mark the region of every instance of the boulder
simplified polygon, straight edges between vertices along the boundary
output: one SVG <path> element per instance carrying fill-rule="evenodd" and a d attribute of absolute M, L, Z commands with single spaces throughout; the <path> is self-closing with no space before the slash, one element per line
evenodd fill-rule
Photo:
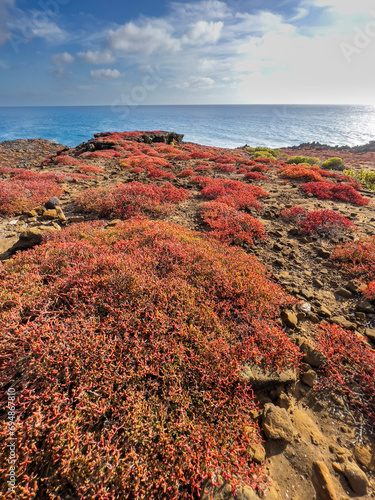
<path fill-rule="evenodd" d="M 50 198 L 45 204 L 44 207 L 49 210 L 50 209 L 54 209 L 61 204 L 58 198 L 54 196 L 55 197 Z"/>
<path fill-rule="evenodd" d="M 291 443 L 293 440 L 294 430 L 292 422 L 287 411 L 283 408 L 276 406 L 271 403 L 267 403 L 264 408 L 262 423 L 262 428 L 264 433 L 268 439 L 279 439 Z"/>
<path fill-rule="evenodd" d="M 254 390 L 259 390 L 268 388 L 272 388 L 279 386 L 290 384 L 295 384 L 297 379 L 296 373 L 294 369 L 289 369 L 282 372 L 276 371 L 267 371 L 263 368 L 256 365 L 244 365 L 242 372 L 242 377 L 249 382 Z"/>
<path fill-rule="evenodd" d="M 317 492 L 323 500 L 337 500 L 337 498 L 328 469 L 325 463 L 320 461 L 316 461 L 313 465 L 313 483 L 315 488 Z"/>
<path fill-rule="evenodd" d="M 305 355 L 303 359 L 303 361 L 313 367 L 319 367 L 323 364 L 325 363 L 326 359 L 325 355 L 316 349 L 310 344 L 306 342 L 304 342 L 301 346 L 301 350 Z"/>

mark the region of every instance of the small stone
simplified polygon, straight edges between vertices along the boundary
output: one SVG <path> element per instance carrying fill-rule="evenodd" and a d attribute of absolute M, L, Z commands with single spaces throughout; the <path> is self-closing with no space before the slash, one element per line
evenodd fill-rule
<path fill-rule="evenodd" d="M 350 280 L 345 286 L 345 288 L 353 293 L 359 293 L 361 284 L 355 280 Z"/>
<path fill-rule="evenodd" d="M 343 298 L 348 298 L 346 299 L 352 298 L 353 294 L 352 292 L 344 288 L 338 288 L 335 293 L 339 296 Z"/>
<path fill-rule="evenodd" d="M 366 475 L 356 464 L 352 463 L 347 463 L 344 467 L 342 472 L 347 479 L 349 483 L 352 490 L 358 495 L 362 496 L 367 494 L 368 482 Z"/>
<path fill-rule="evenodd" d="M 365 335 L 373 342 L 375 343 L 375 329 L 371 329 L 367 328 L 365 331 Z"/>
<path fill-rule="evenodd" d="M 264 408 L 262 426 L 264 433 L 268 439 L 280 439 L 290 443 L 293 439 L 293 425 L 287 412 L 284 408 L 281 408 L 272 404 L 273 403 L 267 403 Z"/>
<path fill-rule="evenodd" d="M 318 461 L 313 463 L 313 482 L 316 490 L 323 500 L 337 500 L 337 498 L 327 466 L 322 461 Z"/>
<path fill-rule="evenodd" d="M 306 314 L 309 314 L 311 311 L 311 304 L 307 302 L 300 304 L 297 307 L 299 310 L 300 311 Z"/>
<path fill-rule="evenodd" d="M 301 289 L 300 294 L 305 298 L 308 300 L 312 300 L 314 297 L 314 293 L 311 291 L 307 289 Z"/>
<path fill-rule="evenodd" d="M 52 220 L 56 218 L 57 218 L 57 213 L 55 209 L 49 209 L 45 211 L 43 215 L 43 219 L 48 220 Z"/>
<path fill-rule="evenodd" d="M 292 328 L 296 328 L 298 324 L 298 320 L 297 317 L 293 311 L 283 310 L 281 313 L 281 317 L 282 321 L 286 324 L 287 327 Z"/>
<path fill-rule="evenodd" d="M 106 228 L 110 227 L 114 227 L 118 225 L 120 222 L 121 224 L 121 220 L 117 219 L 111 221 L 106 224 Z"/>
<path fill-rule="evenodd" d="M 354 450 L 354 456 L 357 461 L 363 466 L 367 468 L 370 472 L 375 472 L 375 454 L 370 451 L 372 450 L 368 447 L 357 443 Z"/>
<path fill-rule="evenodd" d="M 305 354 L 303 361 L 313 367 L 319 367 L 324 363 L 326 362 L 326 358 L 325 355 L 316 349 L 310 344 L 306 342 L 304 342 L 301 347 L 301 351 Z"/>
<path fill-rule="evenodd" d="M 283 246 L 278 243 L 275 243 L 273 246 L 273 250 L 277 252 L 281 251 L 283 248 Z"/>
<path fill-rule="evenodd" d="M 325 306 L 321 306 L 318 310 L 317 313 L 322 316 L 325 317 L 331 317 L 332 315 L 331 311 L 327 308 Z"/>
<path fill-rule="evenodd" d="M 40 207 L 36 207 L 35 210 L 39 216 L 43 215 L 46 210 L 47 209 L 43 206 L 38 206 Z"/>
<path fill-rule="evenodd" d="M 371 313 L 375 313 L 375 309 L 370 302 L 365 299 L 363 299 L 359 301 L 356 307 L 356 310 L 367 314 Z"/>
<path fill-rule="evenodd" d="M 330 318 L 330 322 L 333 323 L 337 324 L 344 328 L 344 329 L 353 330 L 356 328 L 356 324 L 349 321 L 346 318 L 342 316 L 335 316 Z"/>
<path fill-rule="evenodd" d="M 364 322 L 366 321 L 366 314 L 362 312 L 357 312 L 356 311 L 355 316 L 359 321 Z"/>
<path fill-rule="evenodd" d="M 46 209 L 54 209 L 61 204 L 58 198 L 54 196 L 55 197 L 50 198 L 44 205 Z"/>
<path fill-rule="evenodd" d="M 325 284 L 321 281 L 317 279 L 314 279 L 312 283 L 315 288 L 322 288 L 324 285 Z"/>
<path fill-rule="evenodd" d="M 321 322 L 320 321 L 319 317 L 315 314 L 310 314 L 310 320 L 313 324 L 317 324 Z"/>
<path fill-rule="evenodd" d="M 36 210 L 29 210 L 31 211 L 27 211 L 22 214 L 26 215 L 28 217 L 37 217 L 38 213 L 37 214 Z"/>
<path fill-rule="evenodd" d="M 316 251 L 318 256 L 324 259 L 328 259 L 330 256 L 330 252 L 323 248 L 317 248 Z"/>
<path fill-rule="evenodd" d="M 266 453 L 264 447 L 259 443 L 251 445 L 250 450 L 250 456 L 253 461 L 259 464 L 263 463 L 264 462 L 266 457 Z"/>
<path fill-rule="evenodd" d="M 266 388 L 282 386 L 296 383 L 297 379 L 296 371 L 293 369 L 288 369 L 281 372 L 274 370 L 270 371 L 266 371 L 262 368 L 258 366 L 254 365 L 245 365 L 243 369 L 241 374 L 243 379 L 249 382 L 254 389 L 266 389 Z"/>
<path fill-rule="evenodd" d="M 69 217 L 68 220 L 69 223 L 79 223 L 84 221 L 84 217 L 82 216 L 71 216 L 73 217 Z"/>
<path fill-rule="evenodd" d="M 302 374 L 302 382 L 310 387 L 313 387 L 317 379 L 317 375 L 315 371 L 314 370 L 310 370 Z"/>
<path fill-rule="evenodd" d="M 66 221 L 66 219 L 65 215 L 62 210 L 60 206 L 56 207 L 55 211 L 56 211 L 57 218 L 61 221 Z"/>

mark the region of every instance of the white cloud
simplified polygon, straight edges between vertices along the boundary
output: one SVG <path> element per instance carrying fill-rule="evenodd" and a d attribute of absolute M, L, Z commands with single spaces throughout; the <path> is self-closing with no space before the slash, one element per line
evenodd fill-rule
<path fill-rule="evenodd" d="M 87 64 L 94 64 L 92 65 L 101 64 L 110 64 L 115 61 L 115 57 L 108 51 L 88 51 L 86 52 L 78 52 L 77 55 L 79 59 L 83 62 Z"/>
<path fill-rule="evenodd" d="M 0 0 L 0 45 L 6 42 L 9 37 L 10 33 L 9 28 L 7 24 L 10 18 L 10 12 L 14 5 L 14 0 Z"/>
<path fill-rule="evenodd" d="M 303 7 L 296 8 L 297 12 L 292 18 L 288 19 L 288 22 L 294 22 L 298 20 L 302 19 L 308 15 L 309 14 L 309 10 Z"/>
<path fill-rule="evenodd" d="M 109 30 L 107 42 L 111 49 L 122 51 L 129 53 L 141 53 L 145 54 L 160 53 L 172 54 L 177 52 L 180 48 L 180 42 L 171 36 L 172 29 L 165 23 L 158 25 L 153 25 L 149 22 L 143 26 L 138 26 L 132 22 L 122 25 L 118 30 Z"/>
<path fill-rule="evenodd" d="M 74 57 L 70 54 L 67 52 L 63 52 L 65 53 L 56 54 L 51 57 L 52 62 L 57 66 L 62 66 L 73 63 L 74 61 Z"/>
<path fill-rule="evenodd" d="M 221 31 L 223 27 L 223 22 L 215 22 L 199 21 L 192 25 L 187 33 L 182 37 L 182 42 L 186 44 L 195 45 L 214 44 L 219 40 Z"/>
<path fill-rule="evenodd" d="M 192 77 L 187 81 L 185 81 L 179 82 L 174 85 L 175 88 L 184 90 L 189 88 L 192 89 L 203 89 L 212 87 L 215 83 L 215 82 L 212 78 L 206 77 Z"/>
<path fill-rule="evenodd" d="M 223 19 L 231 15 L 231 13 L 227 3 L 221 1 L 215 0 L 207 0 L 198 2 L 190 3 L 181 3 L 173 2 L 171 5 L 173 13 L 182 19 L 186 20 L 188 18 L 189 20 L 198 18 L 207 20 L 210 19 Z"/>
<path fill-rule="evenodd" d="M 90 73 L 91 78 L 99 80 L 104 80 L 120 78 L 121 74 L 117 69 L 110 70 L 112 69 L 100 69 L 98 70 L 91 70 Z"/>
<path fill-rule="evenodd" d="M 22 39 L 24 43 L 29 42 L 35 38 L 42 38 L 51 43 L 56 44 L 64 42 L 69 36 L 67 32 L 59 27 L 53 20 L 53 16 L 52 12 L 46 11 L 22 11 L 18 9 L 17 14 L 12 21 L 8 23 L 9 28 L 14 32 L 17 39 Z"/>
<path fill-rule="evenodd" d="M 312 5 L 319 7 L 325 7 L 340 14 L 345 15 L 351 15 L 360 14 L 369 16 L 371 12 L 375 10 L 375 5 L 373 0 L 310 0 Z"/>
<path fill-rule="evenodd" d="M 240 21 L 233 26 L 233 30 L 238 34 L 249 34 L 262 33 L 260 34 L 269 33 L 276 33 L 291 34 L 297 29 L 292 25 L 284 22 L 283 16 L 266 11 L 261 11 L 255 14 L 239 13 L 236 16 Z"/>

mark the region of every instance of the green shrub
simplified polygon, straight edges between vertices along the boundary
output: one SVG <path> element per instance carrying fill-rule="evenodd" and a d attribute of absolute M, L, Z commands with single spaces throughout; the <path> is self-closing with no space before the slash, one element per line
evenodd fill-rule
<path fill-rule="evenodd" d="M 341 158 L 335 157 L 328 159 L 322 163 L 322 168 L 325 169 L 344 170 L 344 162 Z"/>
<path fill-rule="evenodd" d="M 273 160 L 275 160 L 275 156 L 272 154 L 266 151 L 257 151 L 253 153 L 252 158 L 252 159 L 261 158 L 265 158 Z"/>
<path fill-rule="evenodd" d="M 367 188 L 375 191 L 375 172 L 371 172 L 361 169 L 359 173 L 358 171 L 357 173 L 352 169 L 348 170 L 344 170 L 344 174 L 348 176 L 353 177 L 357 179 L 367 187 Z"/>
<path fill-rule="evenodd" d="M 270 155 L 275 158 L 279 157 L 280 151 L 279 149 L 275 149 L 264 147 L 257 147 L 253 148 L 249 147 L 245 147 L 247 152 L 255 154 L 252 156 L 257 157 L 263 157 L 268 158 L 271 156 L 264 156 L 264 154 Z M 257 153 L 261 153 L 260 155 Z M 257 154 L 256 156 L 254 155 Z"/>
<path fill-rule="evenodd" d="M 286 161 L 287 164 L 300 164 L 302 163 L 310 165 L 320 165 L 320 161 L 319 158 L 312 157 L 298 156 L 293 156 Z"/>

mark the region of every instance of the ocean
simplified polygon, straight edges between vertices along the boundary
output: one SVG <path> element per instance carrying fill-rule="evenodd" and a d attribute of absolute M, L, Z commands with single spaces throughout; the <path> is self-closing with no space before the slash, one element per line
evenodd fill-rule
<path fill-rule="evenodd" d="M 252 146 L 283 147 L 315 141 L 333 146 L 352 146 L 364 144 L 375 139 L 375 106 L 279 105 L 191 105 L 187 106 L 141 106 L 127 107 L 123 106 L 47 107 L 0 107 L 0 141 L 31 138 L 52 140 L 72 147 L 91 138 L 94 133 L 108 131 L 157 130 L 174 131 L 185 135 L 184 140 L 210 146 L 229 147 L 239 147 L 246 144 Z"/>

